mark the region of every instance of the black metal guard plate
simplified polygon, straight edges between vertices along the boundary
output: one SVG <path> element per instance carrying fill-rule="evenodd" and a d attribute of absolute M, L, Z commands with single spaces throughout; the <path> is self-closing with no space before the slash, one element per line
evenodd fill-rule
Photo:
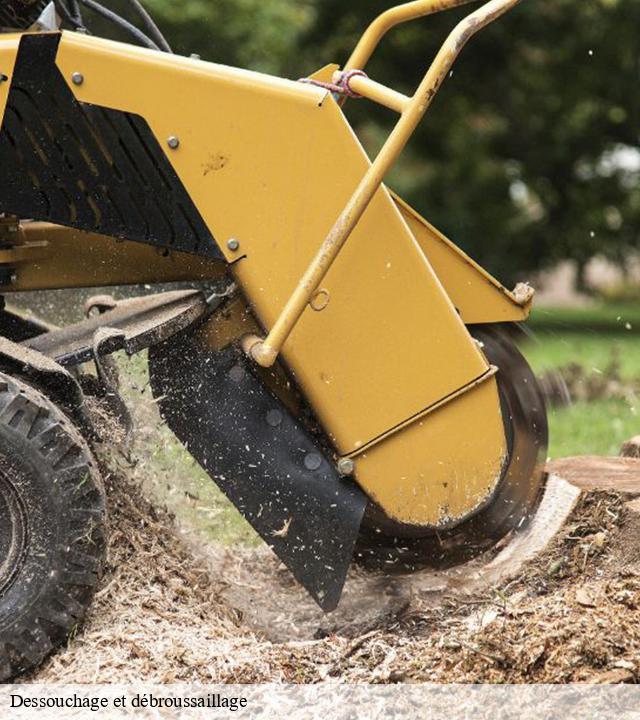
<path fill-rule="evenodd" d="M 146 121 L 138 115 L 78 102 L 71 91 L 55 62 L 61 34 L 25 34 L 21 39 L 0 134 L 0 212 L 53 223 L 211 258 L 225 259 L 210 231 Z"/>
<path fill-rule="evenodd" d="M 78 365 L 93 359 L 97 349 L 103 354 L 110 354 L 123 349 L 130 355 L 163 341 L 199 321 L 210 309 L 204 294 L 197 290 L 181 290 L 162 293 L 120 301 L 113 309 L 99 315 L 65 327 L 51 330 L 36 337 L 25 340 L 23 344 L 53 359 L 61 365 L 68 367 Z M 109 336 L 103 334 L 99 343 L 97 332 L 110 330 Z"/>
<path fill-rule="evenodd" d="M 341 479 L 315 442 L 253 373 L 244 355 L 233 346 L 216 354 L 199 346 L 197 336 L 187 332 L 151 349 L 149 359 L 152 389 L 168 425 L 223 491 L 312 596 L 324 611 L 329 612 L 338 605 L 367 501 L 366 496 L 352 481 Z"/>

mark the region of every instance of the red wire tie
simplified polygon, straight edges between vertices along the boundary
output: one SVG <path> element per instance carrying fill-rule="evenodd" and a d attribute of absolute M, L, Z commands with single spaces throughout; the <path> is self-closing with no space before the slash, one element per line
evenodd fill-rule
<path fill-rule="evenodd" d="M 322 88 L 336 94 L 345 96 L 354 99 L 360 99 L 362 96 L 351 88 L 350 81 L 355 77 L 361 77 L 368 78 L 367 74 L 361 70 L 354 69 L 342 72 L 338 83 L 330 82 L 324 82 L 310 78 L 301 78 L 299 82 Z"/>

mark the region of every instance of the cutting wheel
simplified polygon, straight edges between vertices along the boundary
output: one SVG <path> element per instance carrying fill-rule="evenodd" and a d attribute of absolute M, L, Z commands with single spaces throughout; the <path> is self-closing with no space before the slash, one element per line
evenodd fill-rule
<path fill-rule="evenodd" d="M 356 557 L 367 566 L 380 566 L 402 570 L 423 566 L 442 567 L 466 561 L 491 547 L 511 532 L 525 526 L 536 509 L 546 477 L 544 470 L 548 443 L 548 428 L 544 399 L 535 375 L 513 341 L 513 329 L 510 333 L 503 325 L 478 325 L 469 328 L 470 333 L 480 342 L 487 360 L 498 368 L 497 377 L 508 448 L 508 456 L 500 482 L 490 500 L 473 516 L 454 528 L 440 533 L 419 534 L 414 527 L 404 527 L 390 520 L 380 508 L 370 503 L 361 531 Z"/>

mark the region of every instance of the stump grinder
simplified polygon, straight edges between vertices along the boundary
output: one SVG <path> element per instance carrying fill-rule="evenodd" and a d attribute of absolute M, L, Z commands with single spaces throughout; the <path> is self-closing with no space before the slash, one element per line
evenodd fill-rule
<path fill-rule="evenodd" d="M 166 424 L 325 612 L 337 607 L 351 561 L 408 569 L 459 563 L 495 545 L 529 521 L 541 493 L 547 441 L 546 412 L 536 380 L 514 343 L 512 329 L 529 315 L 533 292 L 526 284 L 510 292 L 384 185 L 384 181 L 469 39 L 520 1 L 490 0 L 456 25 L 411 97 L 371 80 L 363 70 L 382 37 L 397 24 L 464 4 L 470 0 L 420 0 L 393 7 L 371 23 L 345 66 L 329 65 L 299 82 L 175 55 L 139 0 L 130 0 L 137 25 L 94 0 L 11 0 L 0 3 L 0 293 L 9 301 L 0 312 L 0 680 L 37 665 L 76 629 L 98 584 L 106 542 L 105 494 L 91 448 L 97 432 L 88 409 L 91 399 L 106 398 L 119 407 L 111 354 L 147 352 L 151 387 Z M 21 292 L 156 284 L 156 292 L 115 302 L 108 295 L 92 298 L 86 319 L 60 327 L 27 318 L 9 303 Z M 377 156 L 371 161 L 345 117 L 344 104 L 359 97 L 395 111 L 400 118 Z M 87 29 L 84 16 L 96 14 L 131 37 L 130 44 L 97 37 Z"/>

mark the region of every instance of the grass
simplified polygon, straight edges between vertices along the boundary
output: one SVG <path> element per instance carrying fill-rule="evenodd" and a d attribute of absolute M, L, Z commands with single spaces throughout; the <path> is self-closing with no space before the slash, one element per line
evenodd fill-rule
<path fill-rule="evenodd" d="M 599 302 L 587 307 L 563 307 L 559 308 L 547 307 L 534 310 L 530 322 L 531 327 L 548 330 L 554 329 L 564 332 L 574 332 L 578 331 L 606 333 L 618 333 L 631 332 L 640 334 L 640 302 Z"/>
<path fill-rule="evenodd" d="M 640 434 L 640 416 L 637 409 L 621 400 L 600 400 L 588 403 L 584 402 L 576 403 L 569 408 L 551 409 L 549 413 L 550 443 L 549 456 L 554 458 L 578 455 L 617 455 L 623 442 L 633 436 Z"/>
<path fill-rule="evenodd" d="M 605 374 L 612 363 L 616 365 L 624 382 L 637 385 L 640 381 L 640 304 L 602 304 L 586 308 L 541 309 L 536 312 L 531 322 L 532 338 L 521 348 L 537 374 L 553 369 L 561 369 L 573 363 L 579 364 L 589 373 Z M 631 391 L 629 399 L 600 399 L 589 402 L 580 401 L 567 408 L 549 408 L 550 443 L 549 454 L 553 457 L 587 454 L 616 455 L 624 441 L 640 433 L 640 398 L 636 401 Z"/>
<path fill-rule="evenodd" d="M 585 331 L 562 333 L 555 331 L 541 331 L 536 332 L 523 349 L 528 360 L 535 372 L 540 373 L 553 368 L 561 368 L 573 363 L 578 363 L 590 372 L 603 373 L 612 362 L 618 364 L 622 377 L 626 380 L 640 379 L 640 335 L 628 334 L 601 334 L 590 331 Z"/>

